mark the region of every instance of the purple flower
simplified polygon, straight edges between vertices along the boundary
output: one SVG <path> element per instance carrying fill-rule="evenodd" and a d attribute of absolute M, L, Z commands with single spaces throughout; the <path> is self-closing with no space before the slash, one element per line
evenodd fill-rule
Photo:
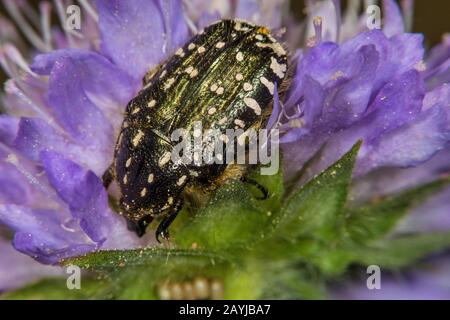
<path fill-rule="evenodd" d="M 310 178 L 335 161 L 359 139 L 364 141 L 358 160 L 355 175 L 362 187 L 380 184 L 380 194 L 384 192 L 393 173 L 401 177 L 399 188 L 416 184 L 420 177 L 432 177 L 450 171 L 448 158 L 450 135 L 450 87 L 446 84 L 449 80 L 450 51 L 449 38 L 425 56 L 422 35 L 405 33 L 402 13 L 392 0 L 384 0 L 386 15 L 384 30 L 366 30 L 365 21 L 356 14 L 352 4 L 341 19 L 339 1 L 311 2 L 310 14 L 303 25 L 292 24 L 292 17 L 281 15 L 283 4 L 277 1 L 210 1 L 196 0 L 182 5 L 181 1 L 117 1 L 97 0 L 94 7 L 87 1 L 82 2 L 86 13 L 82 28 L 84 33 L 45 29 L 42 39 L 32 32 L 24 32 L 38 51 L 29 66 L 17 49 L 1 35 L 0 63 L 10 79 L 6 83 L 3 104 L 7 113 L 0 116 L 0 223 L 13 230 L 13 248 L 45 264 L 57 264 L 59 260 L 99 249 L 123 249 L 153 245 L 152 236 L 139 239 L 127 230 L 122 220 L 109 205 L 108 197 L 100 178 L 112 159 L 114 145 L 127 103 L 140 88 L 143 75 L 168 57 L 194 33 L 216 19 L 224 17 L 238 17 L 272 27 L 280 37 L 283 26 L 288 26 L 284 35 L 292 52 L 293 80 L 282 101 L 275 93 L 275 107 L 269 124 L 280 129 L 286 169 L 288 176 L 298 170 L 323 146 L 321 156 L 305 179 Z M 19 6 L 12 1 L 6 1 L 8 10 L 14 10 L 20 14 Z M 50 7 L 44 4 L 39 7 L 43 16 L 49 16 Z M 447 208 L 439 198 L 435 207 L 443 213 Z M 375 180 L 367 175 L 376 170 L 385 170 Z M 0 264 L 0 290 L 13 286 L 2 281 Z M 369 190 L 358 198 L 375 194 L 377 190 Z M 33 276 L 41 273 L 41 269 L 29 272 Z"/>
<path fill-rule="evenodd" d="M 362 139 L 363 143 L 357 163 L 356 175 L 361 175 L 381 167 L 409 167 L 416 166 L 428 160 L 439 151 L 444 149 L 450 138 L 448 102 L 445 98 L 449 91 L 448 85 L 443 83 L 432 90 L 427 90 L 427 78 L 424 72 L 425 65 L 423 53 L 422 36 L 414 34 L 399 34 L 389 38 L 383 32 L 375 30 L 364 32 L 340 45 L 332 42 L 322 42 L 307 50 L 297 59 L 296 76 L 285 100 L 278 125 L 281 130 L 285 132 L 281 139 L 287 159 L 286 168 L 289 173 L 297 170 L 324 145 L 321 158 L 312 172 L 317 173 L 335 161 L 358 140 Z"/>

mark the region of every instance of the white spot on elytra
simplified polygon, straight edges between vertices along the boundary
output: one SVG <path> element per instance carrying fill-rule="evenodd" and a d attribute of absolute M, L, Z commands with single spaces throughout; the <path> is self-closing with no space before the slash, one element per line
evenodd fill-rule
<path fill-rule="evenodd" d="M 243 75 L 240 73 L 236 74 L 235 80 L 236 79 L 237 81 L 241 81 L 243 79 Z"/>
<path fill-rule="evenodd" d="M 190 43 L 188 46 L 189 51 L 190 50 L 193 50 L 196 46 L 194 43 Z"/>
<path fill-rule="evenodd" d="M 169 205 L 173 204 L 173 197 L 169 197 L 167 202 Z"/>
<path fill-rule="evenodd" d="M 243 61 L 244 58 L 242 52 L 238 52 L 236 55 L 237 62 L 238 61 Z"/>
<path fill-rule="evenodd" d="M 175 55 L 182 57 L 184 56 L 184 52 L 183 48 L 179 48 L 175 53 Z"/>
<path fill-rule="evenodd" d="M 196 177 L 198 177 L 198 173 L 196 171 L 190 170 L 189 172 L 191 176 Z"/>
<path fill-rule="evenodd" d="M 175 81 L 175 79 L 174 78 L 170 78 L 165 82 L 164 86 L 164 90 L 166 90 L 170 88 L 173 84 Z"/>
<path fill-rule="evenodd" d="M 213 92 L 215 92 L 218 88 L 217 84 L 213 84 L 212 86 L 211 84 L 210 90 Z"/>
<path fill-rule="evenodd" d="M 162 73 L 161 73 L 159 78 L 162 79 L 167 73 L 167 71 L 165 70 L 163 70 Z"/>
<path fill-rule="evenodd" d="M 206 51 L 205 47 L 201 46 L 199 48 L 198 46 L 197 52 L 201 54 L 202 53 Z"/>
<path fill-rule="evenodd" d="M 223 87 L 219 87 L 216 92 L 218 95 L 222 95 L 224 92 L 224 88 Z"/>
<path fill-rule="evenodd" d="M 185 72 L 189 74 L 190 77 L 192 78 L 198 75 L 198 70 L 195 68 L 191 66 L 187 68 L 186 67 Z"/>
<path fill-rule="evenodd" d="M 164 166 L 166 164 L 170 161 L 171 155 L 171 153 L 169 152 L 165 152 L 161 158 L 160 158 L 158 163 L 160 167 Z"/>
<path fill-rule="evenodd" d="M 138 132 L 135 136 L 132 141 L 132 143 L 135 147 L 139 144 L 140 140 L 144 137 L 144 133 L 140 130 L 138 130 Z"/>
<path fill-rule="evenodd" d="M 263 85 L 267 88 L 272 95 L 274 94 L 274 84 L 268 80 L 268 79 L 263 76 L 259 78 L 261 79 L 260 80 Z"/>
<path fill-rule="evenodd" d="M 271 48 L 273 52 L 275 52 L 278 56 L 282 56 L 286 55 L 286 51 L 284 49 L 278 42 L 268 43 L 263 43 L 257 42 L 256 45 L 261 48 Z"/>
<path fill-rule="evenodd" d="M 125 166 L 128 168 L 131 164 L 132 160 L 131 156 L 130 158 L 128 158 L 125 164 Z"/>
<path fill-rule="evenodd" d="M 190 73 L 190 77 L 193 78 L 198 75 L 198 70 L 194 68 L 192 72 Z"/>
<path fill-rule="evenodd" d="M 273 57 L 271 57 L 271 63 L 270 67 L 273 72 L 281 79 L 283 79 L 286 71 L 286 64 L 281 64 Z"/>
<path fill-rule="evenodd" d="M 154 177 L 153 173 L 150 173 L 148 176 L 148 180 L 147 178 L 148 183 L 152 183 L 154 179 Z"/>
<path fill-rule="evenodd" d="M 125 174 L 123 178 L 123 184 L 125 184 L 126 185 L 128 181 L 127 174 Z"/>
<path fill-rule="evenodd" d="M 234 122 L 235 124 L 242 128 L 246 127 L 245 126 L 245 125 L 244 121 L 243 121 L 239 119 L 235 119 Z"/>
<path fill-rule="evenodd" d="M 224 117 L 218 121 L 218 124 L 221 125 L 225 124 L 227 121 L 227 117 Z"/>
<path fill-rule="evenodd" d="M 177 181 L 177 185 L 179 186 L 183 185 L 187 178 L 187 177 L 188 176 L 184 175 Z"/>
<path fill-rule="evenodd" d="M 244 83 L 243 87 L 244 91 L 248 91 L 247 92 L 252 90 L 253 88 L 253 87 L 250 83 L 246 82 L 247 83 Z"/>
<path fill-rule="evenodd" d="M 140 110 L 140 108 L 137 108 L 133 109 L 133 110 L 131 114 L 135 114 L 139 112 Z"/>
<path fill-rule="evenodd" d="M 256 39 L 260 41 L 264 40 L 264 38 L 261 34 L 257 34 L 255 37 Z"/>
<path fill-rule="evenodd" d="M 142 197 L 144 197 L 146 195 L 147 191 L 147 189 L 145 187 L 141 190 L 140 195 Z"/>
<path fill-rule="evenodd" d="M 216 109 L 217 108 L 213 107 L 209 109 L 208 112 L 209 115 L 213 115 L 216 111 Z"/>
<path fill-rule="evenodd" d="M 216 44 L 216 48 L 220 48 L 219 49 L 224 47 L 225 46 L 225 42 L 220 41 L 221 42 L 219 42 Z"/>
<path fill-rule="evenodd" d="M 149 101 L 147 105 L 150 109 L 151 108 L 155 106 L 156 104 L 156 100 L 152 99 L 154 100 Z"/>
<path fill-rule="evenodd" d="M 245 102 L 246 106 L 254 110 L 255 114 L 257 115 L 261 115 L 261 109 L 257 101 L 252 98 L 248 97 L 245 97 L 244 100 L 244 104 Z"/>

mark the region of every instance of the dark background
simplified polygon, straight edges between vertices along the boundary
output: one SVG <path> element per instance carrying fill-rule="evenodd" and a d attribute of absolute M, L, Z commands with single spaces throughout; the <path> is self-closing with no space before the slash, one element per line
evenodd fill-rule
<path fill-rule="evenodd" d="M 444 33 L 450 32 L 450 0 L 415 0 L 415 6 L 414 17 L 413 32 L 417 32 L 424 33 L 426 41 L 425 45 L 428 48 L 440 42 Z M 303 18 L 304 6 L 304 0 L 291 0 L 292 13 L 299 19 Z M 2 1 L 0 0 L 0 14 L 6 16 L 7 16 Z M 5 80 L 5 76 L 2 70 L 0 68 L 0 85 Z M 38 5 L 40 1 L 34 0 L 27 0 L 34 5 Z M 51 21 L 59 21 L 55 16 Z M 343 0 L 343 4 L 345 5 L 347 1 Z"/>
<path fill-rule="evenodd" d="M 443 34 L 450 32 L 450 0 L 415 0 L 413 32 L 424 33 L 427 47 L 433 46 L 441 41 Z M 292 12 L 301 19 L 305 0 L 291 0 Z M 347 1 L 342 1 L 345 7 Z"/>

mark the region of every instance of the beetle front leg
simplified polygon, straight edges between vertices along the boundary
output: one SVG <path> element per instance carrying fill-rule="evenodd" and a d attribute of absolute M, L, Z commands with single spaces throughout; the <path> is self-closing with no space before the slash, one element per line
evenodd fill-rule
<path fill-rule="evenodd" d="M 242 182 L 250 184 L 254 186 L 260 190 L 263 195 L 262 197 L 259 197 L 256 199 L 261 200 L 265 200 L 269 197 L 269 193 L 268 189 L 255 180 L 247 177 L 245 176 L 244 175 L 241 179 Z"/>
<path fill-rule="evenodd" d="M 168 229 L 176 217 L 183 206 L 183 198 L 181 197 L 175 204 L 171 209 L 169 213 L 165 216 L 164 216 L 162 220 L 158 226 L 155 234 L 156 240 L 160 243 L 161 243 L 160 238 L 161 237 L 166 240 L 169 240 L 169 234 Z"/>

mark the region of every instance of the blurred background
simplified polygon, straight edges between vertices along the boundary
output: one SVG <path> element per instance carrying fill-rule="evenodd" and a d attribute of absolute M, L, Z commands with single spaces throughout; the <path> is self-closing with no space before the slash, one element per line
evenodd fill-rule
<path fill-rule="evenodd" d="M 413 21 L 413 32 L 424 33 L 427 42 L 425 46 L 430 47 L 440 42 L 444 33 L 450 32 L 450 0 L 415 0 L 414 20 Z M 303 16 L 303 12 L 305 7 L 304 3 L 308 1 L 302 0 L 291 0 L 292 13 L 300 20 Z M 345 9 L 345 7 L 348 0 L 342 0 Z M 364 0 L 359 1 L 364 2 Z"/>
<path fill-rule="evenodd" d="M 426 41 L 425 45 L 428 48 L 440 42 L 443 34 L 450 32 L 450 0 L 415 0 L 415 5 L 413 25 L 413 32 L 417 32 L 424 33 Z M 292 14 L 298 19 L 302 19 L 304 15 L 305 5 L 306 0 L 291 0 L 290 3 Z M 5 0 L 0 0 L 0 18 L 3 17 L 10 18 L 5 7 Z M 40 1 L 28 0 L 13 0 L 16 1 L 27 1 L 31 4 L 37 6 Z M 0 84 L 5 80 L 5 75 L 1 69 L 0 71 Z M 6 30 L 0 30 L 0 37 L 8 36 L 8 35 Z M 56 23 L 58 22 L 58 18 L 56 17 L 52 17 L 52 21 Z M 342 2 L 345 10 L 347 0 L 343 0 Z M 62 0 L 53 0 L 56 1 L 64 1 Z M 361 0 L 363 3 L 365 0 Z"/>

